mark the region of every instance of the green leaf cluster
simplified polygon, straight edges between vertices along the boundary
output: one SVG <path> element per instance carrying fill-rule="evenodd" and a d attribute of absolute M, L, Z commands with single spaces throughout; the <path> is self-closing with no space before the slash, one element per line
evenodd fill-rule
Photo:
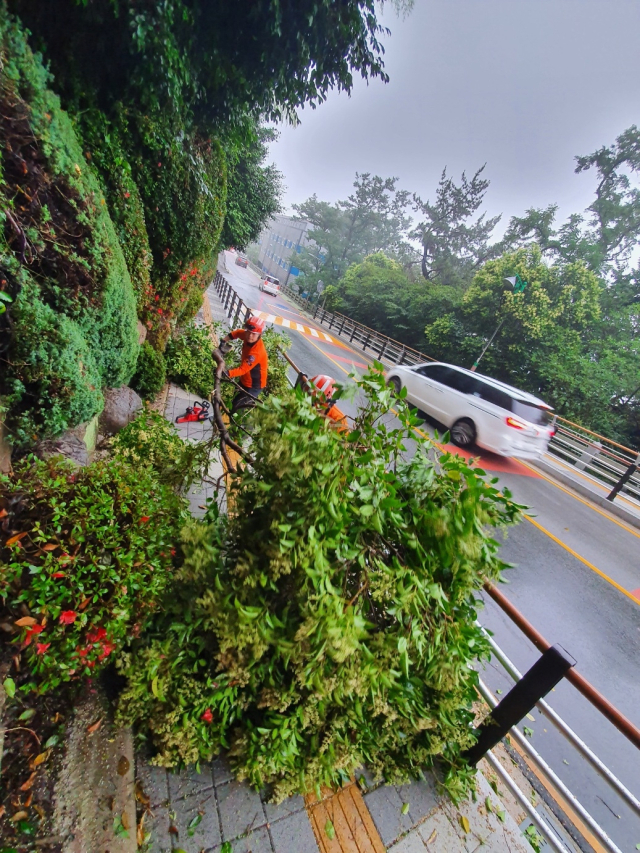
<path fill-rule="evenodd" d="M 514 523 L 520 509 L 457 455 L 445 454 L 436 459 L 432 444 L 414 433 L 415 419 L 386 386 L 380 364 L 356 382 L 360 414 L 351 434 L 336 434 L 302 394 L 270 398 L 256 409 L 252 451 L 257 463 L 236 476 L 230 495 L 232 514 L 187 526 L 182 534 L 185 559 L 168 600 L 150 632 L 121 664 L 129 682 L 120 702 L 119 719 L 137 723 L 152 736 L 159 764 L 190 763 L 228 749 L 236 774 L 258 788 L 270 783 L 275 798 L 343 781 L 363 762 L 390 780 L 405 778 L 438 761 L 449 767 L 452 791 L 466 779 L 460 754 L 472 743 L 471 725 L 477 675 L 471 664 L 489 651 L 476 623 L 477 592 L 486 580 L 496 580 L 504 567 L 490 529 Z M 407 459 L 407 443 L 415 443 L 415 453 Z"/>
<path fill-rule="evenodd" d="M 166 379 L 166 366 L 164 356 L 145 341 L 139 349 L 135 372 L 131 380 L 131 386 L 145 400 L 152 399 L 164 386 Z"/>
<path fill-rule="evenodd" d="M 31 457 L 16 465 L 12 475 L 0 477 L 0 505 L 7 512 L 0 540 L 0 606 L 3 622 L 14 626 L 15 653 L 25 658 L 19 674 L 23 689 L 47 692 L 61 684 L 90 674 L 104 665 L 147 624 L 170 580 L 181 526 L 187 516 L 184 502 L 171 487 L 160 483 L 150 466 L 125 464 L 119 461 L 99 462 L 81 469 L 59 459 L 42 462 Z M 24 625 L 25 614 L 31 621 Z"/>
<path fill-rule="evenodd" d="M 135 298 L 128 270 L 97 179 L 84 159 L 82 149 L 69 118 L 49 88 L 49 74 L 28 47 L 24 31 L 0 5 L 0 92 L 3 144 L 1 162 L 2 235 L 0 239 L 0 264 L 13 301 L 7 313 L 10 317 L 10 335 L 0 379 L 0 393 L 8 398 L 7 424 L 11 441 L 22 447 L 38 436 L 54 435 L 89 418 L 102 409 L 101 387 L 125 384 L 134 371 L 137 347 Z"/>

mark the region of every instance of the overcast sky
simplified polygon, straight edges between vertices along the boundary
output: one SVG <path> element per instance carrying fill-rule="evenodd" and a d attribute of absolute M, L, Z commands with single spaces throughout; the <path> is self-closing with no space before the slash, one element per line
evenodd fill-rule
<path fill-rule="evenodd" d="M 457 179 L 464 169 L 469 174 L 486 162 L 485 175 L 492 181 L 486 199 L 489 214 L 503 213 L 503 227 L 511 215 L 520 215 L 529 207 L 558 202 L 562 216 L 583 209 L 591 202 L 595 179 L 590 173 L 574 175 L 574 157 L 613 143 L 615 137 L 632 124 L 640 124 L 640 0 L 415 0 L 415 8 L 403 22 L 386 8 L 383 21 L 393 32 L 384 40 L 389 83 L 357 81 L 352 96 L 334 93 L 317 110 L 303 109 L 299 128 L 281 127 L 281 139 L 270 147 L 272 159 L 285 176 L 285 207 L 315 194 L 329 202 L 348 197 L 356 171 L 399 177 L 399 186 L 432 199 L 443 166 Z"/>

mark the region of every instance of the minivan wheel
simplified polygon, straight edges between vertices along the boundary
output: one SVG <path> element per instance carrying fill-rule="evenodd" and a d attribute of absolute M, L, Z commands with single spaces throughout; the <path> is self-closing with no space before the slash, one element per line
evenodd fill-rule
<path fill-rule="evenodd" d="M 399 395 L 401 391 L 402 387 L 400 380 L 396 377 L 391 377 L 388 381 L 388 385 L 393 387 L 396 394 Z"/>
<path fill-rule="evenodd" d="M 471 420 L 464 418 L 455 422 L 450 431 L 452 441 L 456 445 L 463 448 L 468 448 L 474 444 L 476 437 L 476 432 L 474 424 Z"/>

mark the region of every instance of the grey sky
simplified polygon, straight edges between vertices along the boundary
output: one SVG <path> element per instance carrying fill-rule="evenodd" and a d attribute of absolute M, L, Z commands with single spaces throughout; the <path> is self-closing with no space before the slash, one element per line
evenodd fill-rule
<path fill-rule="evenodd" d="M 640 123 L 640 0 L 416 0 L 414 10 L 403 22 L 388 10 L 382 20 L 393 32 L 384 40 L 390 84 L 356 82 L 352 98 L 334 93 L 317 110 L 303 109 L 299 128 L 281 127 L 281 139 L 271 147 L 271 156 L 286 178 L 285 207 L 315 194 L 330 202 L 347 197 L 356 171 L 399 177 L 399 186 L 432 198 L 443 166 L 456 178 L 464 170 L 471 173 L 484 162 L 491 185 L 486 198 L 489 214 L 503 213 L 503 223 L 529 207 L 558 202 L 562 217 L 589 205 L 596 180 L 589 174 L 575 175 L 573 157 L 609 144 L 628 126 Z"/>

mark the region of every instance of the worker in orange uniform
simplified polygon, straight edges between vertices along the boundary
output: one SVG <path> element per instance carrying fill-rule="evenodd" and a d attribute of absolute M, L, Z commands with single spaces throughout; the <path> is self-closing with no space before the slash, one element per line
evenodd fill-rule
<path fill-rule="evenodd" d="M 232 369 L 228 372 L 229 378 L 239 378 L 241 389 L 237 391 L 232 403 L 231 413 L 254 406 L 267 383 L 268 365 L 267 351 L 261 338 L 265 328 L 265 321 L 257 317 L 251 316 L 244 322 L 244 328 L 231 331 L 222 340 L 226 342 L 239 339 L 243 341 L 240 366 Z"/>
<path fill-rule="evenodd" d="M 308 378 L 306 374 L 300 373 L 296 385 L 302 387 L 310 393 L 318 410 L 341 432 L 349 430 L 346 416 L 333 401 L 333 397 L 337 388 L 337 383 L 333 378 L 327 375 L 318 375 Z"/>

